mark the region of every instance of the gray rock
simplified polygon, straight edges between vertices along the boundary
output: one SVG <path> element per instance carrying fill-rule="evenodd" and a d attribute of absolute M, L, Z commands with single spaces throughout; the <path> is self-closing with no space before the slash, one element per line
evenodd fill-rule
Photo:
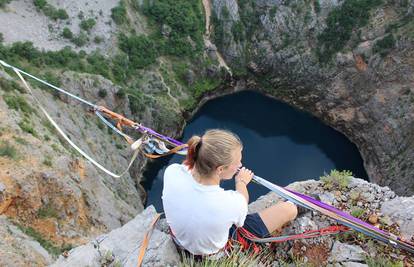
<path fill-rule="evenodd" d="M 333 262 L 337 263 L 342 262 L 348 262 L 353 261 L 358 262 L 363 261 L 365 256 L 366 256 L 366 252 L 360 247 L 358 246 L 345 244 L 338 241 L 336 241 L 333 245 L 332 252 L 331 250 L 331 255 L 328 260 L 328 261 L 332 263 Z"/>
<path fill-rule="evenodd" d="M 385 202 L 381 205 L 381 213 L 386 216 L 388 216 L 393 221 L 399 222 L 401 233 L 402 236 L 408 240 L 410 240 L 414 235 L 414 221 L 412 220 L 414 217 L 414 197 L 397 197 L 393 199 Z"/>
<path fill-rule="evenodd" d="M 150 206 L 132 220 L 120 228 L 114 230 L 107 234 L 98 237 L 89 243 L 71 250 L 67 259 L 62 256 L 51 266 L 101 266 L 102 263 L 113 263 L 118 262 L 124 266 L 136 266 L 137 262 L 137 256 L 144 236 L 148 230 L 151 223 L 156 214 L 154 207 Z M 179 261 L 179 256 L 173 243 L 169 235 L 154 228 L 143 262 L 143 266 L 157 266 L 176 265 Z"/>

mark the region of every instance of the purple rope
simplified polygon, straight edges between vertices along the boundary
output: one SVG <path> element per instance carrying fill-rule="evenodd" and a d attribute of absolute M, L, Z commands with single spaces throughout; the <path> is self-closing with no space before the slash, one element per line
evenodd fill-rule
<path fill-rule="evenodd" d="M 138 125 L 137 128 L 140 132 L 146 132 L 161 139 L 166 140 L 167 140 L 172 143 L 178 146 L 182 145 L 184 144 L 174 139 L 167 136 L 162 135 L 158 133 L 151 129 L 141 125 Z"/>
<path fill-rule="evenodd" d="M 388 236 L 389 236 L 389 234 L 359 219 L 354 217 L 349 214 L 338 209 L 332 206 L 317 200 L 311 197 L 285 188 L 288 191 L 312 203 L 318 206 L 335 213 L 354 222 L 356 222 L 374 231 L 379 232 Z"/>

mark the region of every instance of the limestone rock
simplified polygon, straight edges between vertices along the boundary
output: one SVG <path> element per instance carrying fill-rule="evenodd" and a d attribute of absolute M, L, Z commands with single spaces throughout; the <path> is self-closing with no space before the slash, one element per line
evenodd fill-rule
<path fill-rule="evenodd" d="M 123 226 L 99 237 L 87 244 L 76 248 L 70 251 L 67 258 L 61 256 L 52 266 L 56 267 L 61 266 L 101 266 L 101 264 L 106 264 L 117 263 L 123 266 L 136 266 L 137 262 L 137 256 L 143 239 L 152 221 L 156 214 L 155 208 L 151 205 L 133 219 Z M 169 235 L 154 228 L 143 262 L 143 266 L 157 266 L 176 265 L 179 261 L 179 255 Z"/>

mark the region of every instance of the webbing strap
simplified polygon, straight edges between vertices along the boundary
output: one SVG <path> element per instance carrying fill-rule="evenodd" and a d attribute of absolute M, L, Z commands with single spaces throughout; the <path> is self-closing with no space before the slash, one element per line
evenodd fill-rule
<path fill-rule="evenodd" d="M 41 103 L 36 97 L 30 87 L 22 76 L 19 70 L 13 67 L 12 68 L 19 77 L 30 94 L 35 101 L 46 117 L 59 133 L 72 147 L 88 160 L 97 167 L 109 175 L 115 178 L 119 178 L 128 172 L 139 152 L 139 148 L 135 150 L 127 169 L 120 174 L 116 174 L 110 171 L 97 162 L 85 152 L 81 149 L 74 143 L 69 138 L 64 132 L 57 124 L 43 107 Z"/>
<path fill-rule="evenodd" d="M 175 147 L 171 149 L 167 152 L 163 154 L 152 154 L 144 153 L 145 156 L 152 159 L 155 159 L 176 153 L 181 150 L 189 146 L 187 144 L 183 144 Z"/>
<path fill-rule="evenodd" d="M 138 256 L 137 267 L 140 267 L 142 264 L 145 254 L 147 248 L 155 225 L 160 218 L 160 215 L 161 217 L 162 213 L 157 213 L 150 225 L 150 228 L 145 235 L 140 248 Z"/>

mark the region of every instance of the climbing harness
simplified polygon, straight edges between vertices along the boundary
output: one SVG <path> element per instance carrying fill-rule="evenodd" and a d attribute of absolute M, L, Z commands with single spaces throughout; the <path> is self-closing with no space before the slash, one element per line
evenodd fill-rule
<path fill-rule="evenodd" d="M 82 155 L 97 167 L 109 175 L 116 177 L 120 177 L 128 171 L 140 151 L 146 156 L 150 158 L 157 158 L 175 153 L 185 155 L 186 151 L 187 145 L 171 138 L 160 134 L 149 128 L 128 119 L 102 106 L 98 106 L 36 77 L 4 62 L 0 59 L 0 64 L 7 68 L 11 68 L 18 76 L 26 88 L 47 118 L 68 143 L 72 146 Z M 42 106 L 23 77 L 22 74 L 34 79 L 91 107 L 94 112 L 107 126 L 126 139 L 134 151 L 132 158 L 126 170 L 120 174 L 116 174 L 108 170 L 93 159 L 73 143 Z M 382 242 L 407 251 L 414 254 L 414 244 L 382 230 L 316 199 L 302 194 L 276 185 L 258 176 L 254 176 L 253 181 L 269 189 L 285 199 L 305 208 L 319 212 L 335 220 L 345 226 L 339 227 L 340 226 L 314 231 L 308 231 L 298 235 L 290 236 L 282 236 L 266 238 L 258 238 L 242 229 L 238 231 L 238 234 L 253 242 L 281 242 L 301 238 L 308 238 L 347 231 L 351 228 L 374 238 Z M 122 126 L 130 127 L 141 133 L 142 137 L 135 141 L 129 136 L 122 132 Z M 116 127 L 107 120 L 106 117 L 117 122 Z M 144 252 L 140 252 L 139 265 L 142 260 Z M 143 242 L 147 245 L 148 241 Z M 167 145 L 171 147 L 167 149 Z"/>

